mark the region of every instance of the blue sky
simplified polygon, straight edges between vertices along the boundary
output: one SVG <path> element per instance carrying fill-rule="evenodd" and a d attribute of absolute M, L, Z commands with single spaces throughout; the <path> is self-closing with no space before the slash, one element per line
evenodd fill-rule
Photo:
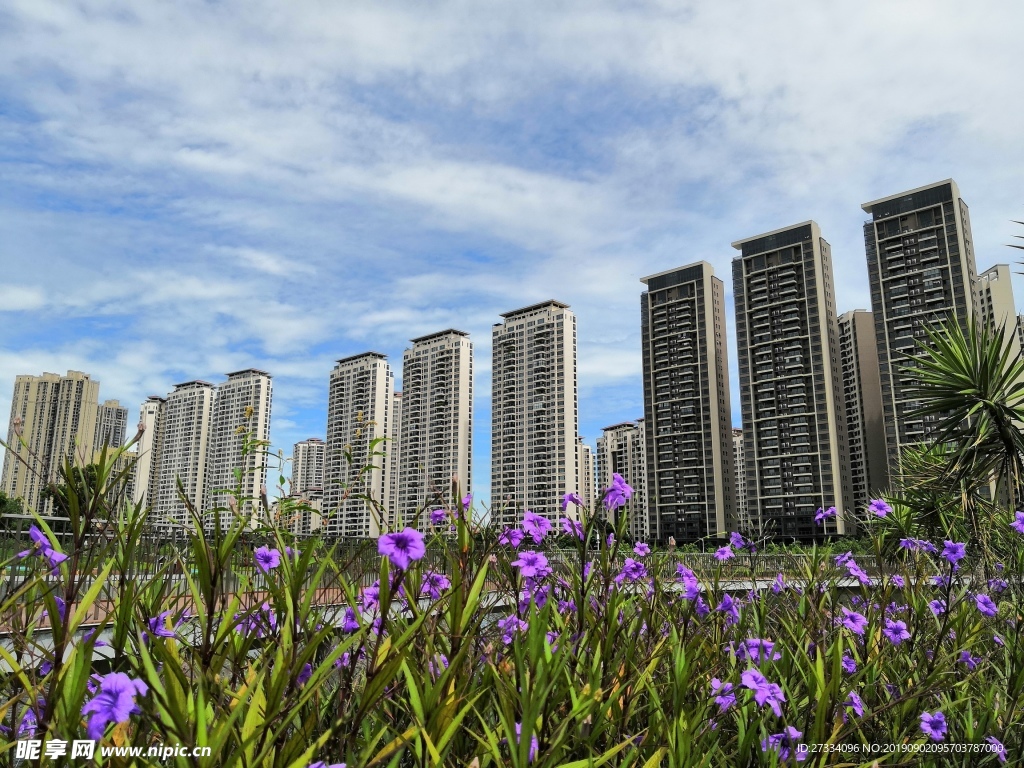
<path fill-rule="evenodd" d="M 386 352 L 398 370 L 407 339 L 452 326 L 471 332 L 476 352 L 474 490 L 486 499 L 489 482 L 490 327 L 503 312 L 552 297 L 570 304 L 578 316 L 581 432 L 592 445 L 604 425 L 640 417 L 639 277 L 702 259 L 712 263 L 731 297 L 731 241 L 813 218 L 833 247 L 839 310 L 869 308 L 860 203 L 953 176 L 970 207 L 979 269 L 1014 259 L 1006 244 L 1023 229 L 1010 221 L 1024 218 L 1024 103 L 1020 98 L 1019 30 L 1024 28 L 1024 5 L 1013 2 L 622 2 L 412 3 L 200 2 L 150 3 L 7 0 L 0 9 L 0 413 L 6 419 L 15 374 L 85 369 L 101 381 L 101 398 L 118 398 L 135 412 L 148 394 L 166 394 L 176 382 L 256 366 L 275 375 L 272 441 L 288 453 L 294 441 L 325 434 L 327 382 L 334 359 L 370 349 Z M 736 339 L 730 327 L 734 392 Z"/>

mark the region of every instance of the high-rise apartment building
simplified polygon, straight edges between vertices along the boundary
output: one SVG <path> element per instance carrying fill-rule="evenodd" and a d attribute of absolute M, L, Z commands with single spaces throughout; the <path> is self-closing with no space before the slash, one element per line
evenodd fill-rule
<path fill-rule="evenodd" d="M 586 508 L 593 511 L 596 493 L 595 484 L 595 458 L 594 453 L 590 446 L 585 443 L 583 437 L 579 435 L 577 446 L 577 462 L 579 466 L 579 489 L 578 493 Z"/>
<path fill-rule="evenodd" d="M 154 448 L 154 468 L 156 472 L 149 491 L 152 508 L 150 521 L 160 529 L 193 528 L 195 524 L 184 501 L 180 498 L 178 486 L 179 482 L 189 502 L 201 516 L 206 492 L 207 452 L 215 392 L 214 386 L 208 382 L 197 380 L 176 385 L 161 407 L 159 438 L 159 449 Z"/>
<path fill-rule="evenodd" d="M 746 475 L 743 430 L 739 428 L 732 428 L 732 435 L 733 459 L 735 491 L 734 497 L 736 506 L 736 523 L 739 531 L 750 531 L 752 528 L 748 514 L 746 495 Z"/>
<path fill-rule="evenodd" d="M 93 443 L 94 448 L 97 453 L 106 445 L 110 449 L 116 448 L 125 444 L 128 419 L 128 409 L 120 405 L 119 400 L 107 400 L 98 405 L 96 427 Z"/>
<path fill-rule="evenodd" d="M 854 519 L 862 518 L 869 502 L 888 486 L 888 480 L 880 378 L 874 320 L 871 312 L 854 310 L 845 313 L 838 318 L 841 371 L 847 432 L 848 462 L 855 514 Z"/>
<path fill-rule="evenodd" d="M 911 373 L 920 343 L 926 342 L 928 328 L 946 319 L 955 319 L 965 331 L 974 318 L 975 261 L 968 210 L 953 179 L 947 180 L 866 203 L 862 207 L 872 218 L 863 225 L 880 372 L 889 477 L 898 476 L 899 458 L 904 447 L 929 441 L 942 415 L 910 416 L 920 403 L 913 398 L 912 389 L 915 384 Z"/>
<path fill-rule="evenodd" d="M 261 490 L 266 480 L 272 400 L 272 379 L 268 372 L 256 369 L 246 369 L 227 374 L 227 380 L 218 386 L 212 409 L 206 463 L 204 523 L 209 530 L 215 526 L 214 515 L 220 515 L 220 525 L 225 528 L 233 523 L 233 515 L 227 501 L 241 491 L 237 503 L 239 512 L 255 526 L 262 513 L 260 504 Z M 242 470 L 241 480 L 236 479 L 235 470 Z"/>
<path fill-rule="evenodd" d="M 840 360 L 830 248 L 815 222 L 810 221 L 732 243 L 742 254 L 733 260 L 733 273 L 746 474 L 748 516 L 757 532 L 806 541 L 822 533 L 845 532 L 852 496 L 846 465 L 846 433 L 840 372 Z M 835 506 L 839 516 L 820 528 L 812 521 L 818 508 Z"/>
<path fill-rule="evenodd" d="M 987 325 L 994 329 L 1005 328 L 1005 337 L 1011 348 L 1010 354 L 1016 357 L 1022 350 L 1018 325 L 1019 321 L 1012 288 L 1010 266 L 1005 264 L 997 264 L 979 275 L 975 283 L 975 299 L 979 326 Z"/>
<path fill-rule="evenodd" d="M 473 397 L 473 347 L 468 334 L 452 328 L 411 340 L 412 347 L 404 351 L 401 427 L 399 440 L 400 452 L 397 511 L 402 521 L 411 521 L 419 509 L 450 503 L 452 499 L 452 482 L 456 483 L 462 496 L 471 492 L 472 409 Z"/>
<path fill-rule="evenodd" d="M 579 469 L 577 457 L 578 413 L 576 317 L 566 304 L 551 300 L 503 314 L 503 322 L 493 325 L 491 519 L 496 526 L 517 525 L 527 509 L 554 521 L 561 515 L 560 504 L 565 493 L 579 491 Z M 566 514 L 575 515 L 571 505 Z"/>
<path fill-rule="evenodd" d="M 385 515 L 384 505 L 387 501 L 387 441 L 374 442 L 389 435 L 395 377 L 384 354 L 368 352 L 338 360 L 330 375 L 324 478 L 323 532 L 330 536 L 352 538 L 376 538 L 391 521 Z"/>
<path fill-rule="evenodd" d="M 318 438 L 311 438 L 295 443 L 293 447 L 291 480 L 289 489 L 291 495 L 300 495 L 310 489 L 322 489 L 324 484 L 324 468 L 326 448 L 325 442 Z"/>
<path fill-rule="evenodd" d="M 731 410 L 726 337 L 724 287 L 709 263 L 703 261 L 641 278 L 647 289 L 641 296 L 641 322 L 646 443 L 648 536 L 664 544 L 670 537 L 680 542 L 724 534 L 734 526 L 735 506 L 731 435 Z"/>
<path fill-rule="evenodd" d="M 611 485 L 613 474 L 619 474 L 634 491 L 627 504 L 609 515 L 614 525 L 622 514 L 627 515 L 629 535 L 636 539 L 646 539 L 650 536 L 647 491 L 648 468 L 646 459 L 647 443 L 643 418 L 635 422 L 625 422 L 605 427 L 597 441 L 597 451 L 596 460 L 599 489 L 597 503 L 602 503 L 601 493 Z"/>
<path fill-rule="evenodd" d="M 137 447 L 136 477 L 135 481 L 133 502 L 137 504 L 142 503 L 148 506 L 153 504 L 156 494 L 162 445 L 164 407 L 166 403 L 166 398 L 151 395 L 140 408 L 139 423 L 142 427 L 143 431 Z"/>
<path fill-rule="evenodd" d="M 398 515 L 400 496 L 400 477 L 402 453 L 401 446 L 402 401 L 403 392 L 397 391 L 392 394 L 392 405 L 389 423 L 389 431 L 387 447 L 387 462 L 386 483 L 387 491 L 386 508 L 389 519 L 398 519 Z"/>
<path fill-rule="evenodd" d="M 12 398 L 11 417 L 0 487 L 9 497 L 22 498 L 25 510 L 47 515 L 52 512 L 51 503 L 41 503 L 40 493 L 47 483 L 56 480 L 66 458 L 83 465 L 92 459 L 96 426 L 99 383 L 83 372 L 69 371 L 66 376 L 48 373 L 37 376 L 16 376 Z"/>

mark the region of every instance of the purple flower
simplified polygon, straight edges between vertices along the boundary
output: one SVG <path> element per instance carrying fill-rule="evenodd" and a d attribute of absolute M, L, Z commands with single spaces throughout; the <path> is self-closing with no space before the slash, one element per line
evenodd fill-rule
<path fill-rule="evenodd" d="M 726 613 L 726 626 L 738 623 L 740 618 L 739 609 L 739 603 L 732 598 L 729 594 L 724 594 L 722 600 L 715 610 Z"/>
<path fill-rule="evenodd" d="M 852 559 L 851 559 L 845 563 L 849 576 L 856 578 L 861 584 L 866 586 L 870 584 L 870 579 L 864 570 Z"/>
<path fill-rule="evenodd" d="M 1006 580 L 996 578 L 988 580 L 988 588 L 997 594 L 1004 592 L 1010 586 Z"/>
<path fill-rule="evenodd" d="M 893 511 L 891 506 L 882 499 L 875 499 L 870 502 L 869 509 L 877 518 L 884 518 Z"/>
<path fill-rule="evenodd" d="M 544 517 L 535 513 L 528 509 L 525 513 L 522 527 L 525 532 L 533 538 L 534 542 L 539 544 L 547 533 L 551 530 L 552 526 L 551 522 Z"/>
<path fill-rule="evenodd" d="M 774 594 L 780 594 L 785 588 L 785 581 L 781 572 L 776 575 L 774 582 L 771 584 L 771 589 Z"/>
<path fill-rule="evenodd" d="M 305 685 L 310 679 L 312 675 L 312 667 L 310 663 L 305 663 L 296 680 L 298 686 L 301 687 Z"/>
<path fill-rule="evenodd" d="M 954 564 L 965 557 L 965 553 L 966 545 L 962 543 L 955 543 L 951 541 L 945 541 L 942 555 L 950 564 Z"/>
<path fill-rule="evenodd" d="M 887 619 L 885 623 L 885 628 L 882 632 L 894 645 L 898 645 L 904 641 L 910 638 L 911 634 L 908 630 L 905 622 L 897 620 L 896 621 Z"/>
<path fill-rule="evenodd" d="M 809 753 L 797 748 L 799 740 L 803 734 L 792 726 L 787 726 L 782 733 L 769 735 L 767 739 L 761 742 L 763 753 L 771 750 L 778 753 L 780 762 L 785 763 L 790 759 L 791 754 L 795 754 L 796 762 L 805 762 Z"/>
<path fill-rule="evenodd" d="M 426 553 L 423 534 L 412 528 L 406 527 L 403 531 L 382 535 L 378 541 L 378 551 L 380 555 L 387 556 L 394 565 L 402 570 L 407 570 L 412 561 L 421 559 Z"/>
<path fill-rule="evenodd" d="M 861 614 L 842 607 L 842 611 L 844 615 L 842 623 L 844 627 L 848 629 L 855 634 L 859 635 L 863 635 L 868 625 L 866 617 Z"/>
<path fill-rule="evenodd" d="M 347 607 L 342 622 L 342 631 L 346 633 L 356 632 L 360 626 L 355 612 L 351 607 Z"/>
<path fill-rule="evenodd" d="M 443 591 L 447 590 L 452 586 L 449 578 L 443 574 L 434 572 L 427 572 L 423 577 L 421 588 L 421 595 L 428 595 L 431 599 L 436 600 L 440 598 Z"/>
<path fill-rule="evenodd" d="M 281 554 L 279 550 L 264 546 L 255 550 L 254 555 L 255 562 L 257 569 L 266 574 L 280 565 L 281 561 Z"/>
<path fill-rule="evenodd" d="M 899 575 L 892 575 L 891 580 L 892 584 L 899 588 L 905 587 L 905 581 L 903 577 Z"/>
<path fill-rule="evenodd" d="M 168 610 L 160 613 L 157 617 L 152 618 L 147 621 L 152 634 L 158 637 L 171 638 L 175 638 L 175 632 L 167 627 L 167 618 L 172 611 Z"/>
<path fill-rule="evenodd" d="M 643 542 L 640 542 L 635 545 L 633 550 L 638 556 L 643 557 L 649 555 L 651 551 L 649 545 Z"/>
<path fill-rule="evenodd" d="M 737 549 L 742 549 L 746 546 L 746 542 L 741 534 L 737 532 L 730 532 L 730 542 L 731 546 Z"/>
<path fill-rule="evenodd" d="M 845 652 L 841 660 L 841 665 L 844 672 L 848 674 L 854 674 L 857 670 L 857 665 L 854 659 Z"/>
<path fill-rule="evenodd" d="M 710 612 L 710 609 L 706 602 L 702 598 L 698 596 L 695 603 L 694 610 L 700 618 L 706 617 Z"/>
<path fill-rule="evenodd" d="M 975 601 L 978 611 L 984 615 L 990 617 L 995 616 L 998 612 L 998 608 L 991 598 L 983 593 L 975 594 Z"/>
<path fill-rule="evenodd" d="M 430 511 L 429 518 L 431 524 L 437 526 L 443 524 L 449 515 L 445 509 L 437 508 Z"/>
<path fill-rule="evenodd" d="M 1003 640 L 1000 636 L 996 635 L 993 635 L 993 640 L 995 644 L 1001 647 L 1002 647 L 1006 646 Z"/>
<path fill-rule="evenodd" d="M 819 508 L 814 518 L 814 522 L 818 525 L 822 525 L 827 519 L 836 518 L 837 512 L 835 507 L 830 507 L 826 509 Z"/>
<path fill-rule="evenodd" d="M 984 740 L 992 746 L 992 750 L 998 757 L 999 763 L 1005 763 L 1007 759 L 1005 746 L 994 736 L 989 736 Z"/>
<path fill-rule="evenodd" d="M 528 762 L 532 763 L 536 759 L 539 749 L 539 744 L 537 736 L 532 735 L 528 755 Z M 515 724 L 516 740 L 517 745 L 520 743 L 522 726 L 519 722 Z"/>
<path fill-rule="evenodd" d="M 723 683 L 717 678 L 712 678 L 711 683 L 712 692 L 715 694 L 715 701 L 719 708 L 720 712 L 723 712 L 736 703 L 736 697 L 733 691 L 734 687 L 732 683 Z"/>
<path fill-rule="evenodd" d="M 362 607 L 364 611 L 374 611 L 379 607 L 380 593 L 379 582 L 376 582 L 369 587 L 364 588 L 361 598 Z"/>
<path fill-rule="evenodd" d="M 618 473 L 613 473 L 612 483 L 606 491 L 603 499 L 605 507 L 609 510 L 614 510 L 624 505 L 632 496 L 633 490 Z"/>
<path fill-rule="evenodd" d="M 854 712 L 858 717 L 862 717 L 864 714 L 864 705 L 860 696 L 854 691 L 850 691 L 844 705 L 846 707 L 852 708 Z"/>
<path fill-rule="evenodd" d="M 727 545 L 716 550 L 714 556 L 717 561 L 722 562 L 735 556 L 731 546 Z"/>
<path fill-rule="evenodd" d="M 515 615 L 511 615 L 497 622 L 498 629 L 502 632 L 502 637 L 504 644 L 508 645 L 513 641 L 514 637 L 518 632 L 525 631 L 529 628 L 529 624 L 525 621 L 521 620 Z"/>
<path fill-rule="evenodd" d="M 435 658 L 428 661 L 428 670 L 431 676 L 435 681 L 439 678 L 442 671 L 448 668 L 449 664 L 449 660 L 444 654 L 436 653 Z M 437 662 L 435 665 L 435 659 Z"/>
<path fill-rule="evenodd" d="M 632 558 L 626 558 L 625 562 L 621 571 L 613 580 L 617 583 L 621 583 L 625 580 L 634 581 L 647 578 L 648 574 L 646 568 L 643 563 Z"/>
<path fill-rule="evenodd" d="M 58 565 L 62 562 L 68 559 L 68 556 L 56 550 L 52 545 L 46 534 L 33 524 L 30 526 L 29 535 L 33 542 L 33 548 L 18 553 L 16 557 L 23 558 L 36 553 L 45 558 L 48 562 L 54 575 L 58 573 Z"/>
<path fill-rule="evenodd" d="M 934 741 L 942 741 L 946 733 L 947 729 L 946 721 L 942 712 L 938 711 L 934 715 L 927 712 L 923 712 L 920 717 L 921 723 L 921 729 L 928 737 Z"/>
<path fill-rule="evenodd" d="M 317 761 L 317 762 L 310 764 L 308 768 L 347 768 L 346 763 L 337 763 L 328 765 L 323 761 Z"/>
<path fill-rule="evenodd" d="M 517 528 L 506 528 L 499 537 L 498 543 L 505 546 L 511 546 L 517 549 L 524 539 L 526 534 L 521 530 Z"/>
<path fill-rule="evenodd" d="M 981 657 L 974 657 L 969 651 L 965 650 L 960 653 L 958 661 L 967 665 L 968 669 L 972 671 L 976 668 L 977 664 L 981 661 Z"/>
<path fill-rule="evenodd" d="M 768 640 L 757 638 L 750 638 L 742 642 L 736 650 L 737 659 L 742 660 L 749 660 L 758 665 L 767 660 L 778 660 L 782 658 L 781 653 L 774 651 L 775 643 Z"/>
<path fill-rule="evenodd" d="M 581 507 L 585 505 L 578 493 L 566 493 L 563 497 L 561 504 L 561 511 L 565 511 L 567 509 L 569 502 Z"/>
<path fill-rule="evenodd" d="M 524 551 L 519 553 L 519 558 L 510 564 L 520 569 L 520 572 L 523 577 L 533 579 L 545 577 L 551 571 L 546 557 L 543 553 L 532 551 Z"/>
<path fill-rule="evenodd" d="M 563 531 L 568 535 L 573 536 L 583 541 L 585 532 L 583 525 L 579 522 L 566 517 L 561 519 Z"/>
<path fill-rule="evenodd" d="M 115 672 L 100 678 L 100 692 L 91 700 L 84 705 L 81 713 L 83 716 L 91 714 L 87 728 L 88 738 L 100 741 L 108 723 L 122 723 L 128 721 L 130 715 L 139 711 L 134 702 L 135 695 L 146 695 L 148 688 L 142 680 L 133 680 L 123 673 Z"/>
<path fill-rule="evenodd" d="M 677 571 L 677 579 L 683 583 L 684 589 L 684 597 L 688 600 L 694 600 L 698 598 L 700 594 L 700 589 L 699 582 L 694 572 L 682 564 L 677 564 L 676 573 Z"/>
<path fill-rule="evenodd" d="M 786 700 L 782 690 L 777 684 L 769 682 L 758 669 L 748 669 L 741 674 L 741 684 L 754 692 L 754 699 L 759 706 L 769 705 L 777 717 L 781 717 L 781 703 Z"/>
<path fill-rule="evenodd" d="M 1020 511 L 1015 511 L 1015 520 L 1009 525 L 1019 533 L 1024 534 L 1024 512 Z"/>
<path fill-rule="evenodd" d="M 849 551 L 841 555 L 836 556 L 834 560 L 838 567 L 844 567 L 847 563 L 853 559 L 853 554 Z"/>
<path fill-rule="evenodd" d="M 465 510 L 469 510 L 472 505 L 473 497 L 471 493 L 469 493 L 461 499 L 461 507 Z"/>

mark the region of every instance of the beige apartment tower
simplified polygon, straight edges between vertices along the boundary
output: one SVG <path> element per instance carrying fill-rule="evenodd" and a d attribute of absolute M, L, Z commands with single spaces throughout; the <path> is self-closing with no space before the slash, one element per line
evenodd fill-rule
<path fill-rule="evenodd" d="M 609 514 L 610 522 L 617 525 L 620 515 L 627 515 L 628 534 L 635 539 L 646 540 L 649 536 L 649 516 L 647 510 L 647 476 L 645 420 L 641 419 L 635 422 L 625 422 L 605 427 L 597 441 L 597 453 L 596 457 L 598 493 L 597 504 L 604 500 L 600 496 L 611 484 L 613 474 L 619 474 L 633 490 L 633 495 L 623 507 Z"/>
<path fill-rule="evenodd" d="M 324 484 L 324 469 L 326 449 L 325 442 L 318 438 L 311 438 L 294 444 L 292 456 L 292 468 L 290 486 L 289 490 L 291 495 L 302 494 L 311 489 L 322 489 Z"/>
<path fill-rule="evenodd" d="M 136 477 L 133 500 L 135 504 L 151 505 L 156 495 L 159 472 L 159 461 L 162 449 L 163 420 L 165 412 L 166 399 L 158 396 L 150 396 L 140 408 L 139 423 L 143 430 L 137 447 Z"/>
<path fill-rule="evenodd" d="M 12 396 L 11 417 L 0 487 L 9 497 L 22 499 L 24 510 L 49 515 L 52 510 L 50 504 L 41 505 L 40 492 L 47 483 L 56 479 L 66 458 L 83 465 L 92 459 L 96 429 L 99 386 L 88 374 L 69 370 L 65 376 L 50 373 L 16 376 Z M 15 428 L 15 419 L 20 420 L 20 428 Z"/>
<path fill-rule="evenodd" d="M 659 543 L 692 541 L 709 536 L 720 536 L 735 528 L 735 507 L 731 433 L 731 410 L 725 318 L 724 286 L 709 263 L 702 261 L 642 278 L 647 289 L 641 296 L 641 323 L 646 444 L 648 536 Z"/>
<path fill-rule="evenodd" d="M 472 491 L 471 467 L 473 392 L 473 346 L 467 333 L 452 328 L 411 340 L 413 345 L 403 354 L 403 388 L 401 398 L 400 452 L 397 513 L 402 524 L 410 523 L 419 511 L 452 503 L 453 484 L 462 497 Z"/>
<path fill-rule="evenodd" d="M 218 386 L 213 404 L 206 461 L 204 524 L 209 531 L 214 528 L 218 518 L 222 528 L 226 528 L 234 522 L 228 499 L 236 497 L 239 513 L 248 519 L 250 527 L 256 527 L 265 515 L 260 503 L 261 492 L 266 480 L 272 400 L 272 378 L 268 372 L 256 369 L 247 369 L 227 374 L 227 380 Z M 243 472 L 240 481 L 235 476 L 235 470 Z"/>
<path fill-rule="evenodd" d="M 782 539 L 807 541 L 826 533 L 845 533 L 853 496 L 847 469 L 846 427 L 840 368 L 840 353 L 830 248 L 815 222 L 810 221 L 732 243 L 742 253 L 732 261 L 747 491 L 747 515 L 755 532 Z M 838 518 L 819 527 L 813 521 L 818 508 L 836 507 Z"/>
<path fill-rule="evenodd" d="M 579 435 L 577 446 L 577 462 L 579 466 L 580 476 L 578 493 L 586 508 L 593 510 L 596 496 L 595 480 L 596 482 L 595 455 L 590 446 L 585 443 L 583 437 Z"/>
<path fill-rule="evenodd" d="M 871 311 L 853 310 L 843 314 L 838 319 L 841 372 L 846 418 L 848 449 L 848 464 L 854 504 L 854 520 L 863 519 L 868 503 L 889 486 L 885 447 L 885 436 L 874 320 Z"/>
<path fill-rule="evenodd" d="M 1005 264 L 997 264 L 979 275 L 975 284 L 975 298 L 979 327 L 987 325 L 994 329 L 1005 328 L 1005 338 L 1009 343 L 1011 356 L 1015 357 L 1021 353 L 1020 331 L 1018 327 L 1019 317 L 1016 310 L 1011 281 L 1011 267 Z"/>
<path fill-rule="evenodd" d="M 921 344 L 927 341 L 927 328 L 953 318 L 965 331 L 976 315 L 974 305 L 975 262 L 968 210 L 953 179 L 947 180 L 866 203 L 862 207 L 872 218 L 863 225 L 879 364 L 889 478 L 898 476 L 900 454 L 905 447 L 926 442 L 934 436 L 941 415 L 911 416 L 921 404 L 912 397 L 914 380 L 911 374 Z"/>
<path fill-rule="evenodd" d="M 385 481 L 387 489 L 387 497 L 385 505 L 389 519 L 397 519 L 400 496 L 400 479 L 402 452 L 401 445 L 402 400 L 403 392 L 397 391 L 392 394 L 392 405 L 389 423 L 389 430 L 387 446 L 387 469 Z"/>
<path fill-rule="evenodd" d="M 394 377 L 385 355 L 374 351 L 339 359 L 330 376 L 324 477 L 323 532 L 326 536 L 350 538 L 377 538 L 391 523 L 383 506 L 387 501 L 387 440 L 379 440 L 391 434 Z"/>
<path fill-rule="evenodd" d="M 746 478 L 743 430 L 739 428 L 732 428 L 733 461 L 735 485 L 736 491 L 734 497 L 736 501 L 736 519 L 739 530 L 744 531 L 752 530 L 751 522 L 747 512 L 746 489 Z"/>
<path fill-rule="evenodd" d="M 93 441 L 94 449 L 98 454 L 105 444 L 109 449 L 117 448 L 125 444 L 128 419 L 128 409 L 120 405 L 119 400 L 107 400 L 98 406 L 95 436 Z"/>
<path fill-rule="evenodd" d="M 576 317 L 566 304 L 551 300 L 502 314 L 503 322 L 493 325 L 491 518 L 493 524 L 500 526 L 518 525 L 527 509 L 554 521 L 562 515 L 560 508 L 564 494 L 579 491 L 580 473 L 577 456 L 578 408 Z M 566 514 L 575 515 L 576 511 L 571 505 Z"/>
<path fill-rule="evenodd" d="M 215 391 L 211 383 L 199 380 L 177 384 L 162 405 L 160 419 L 159 449 L 154 448 L 153 470 L 151 474 L 150 501 L 152 508 L 150 519 L 153 525 L 164 530 L 192 529 L 196 525 L 185 502 L 180 498 L 178 486 L 179 482 L 189 503 L 202 516 L 206 490 L 207 453 Z"/>

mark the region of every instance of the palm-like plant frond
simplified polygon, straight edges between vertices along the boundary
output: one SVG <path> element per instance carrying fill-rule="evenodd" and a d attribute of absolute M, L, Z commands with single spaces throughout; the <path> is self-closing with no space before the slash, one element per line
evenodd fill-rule
<path fill-rule="evenodd" d="M 1024 436 L 1020 430 L 1024 420 L 1024 357 L 1009 343 L 1005 326 L 977 328 L 969 323 L 966 331 L 956 322 L 948 321 L 928 330 L 928 340 L 914 366 L 905 368 L 917 381 L 910 394 L 922 404 L 909 415 L 914 416 L 934 415 L 940 418 L 935 441 L 955 447 L 946 477 L 958 486 L 982 484 L 994 475 L 1009 491 L 1011 503 L 1016 504 L 1024 474 Z"/>

